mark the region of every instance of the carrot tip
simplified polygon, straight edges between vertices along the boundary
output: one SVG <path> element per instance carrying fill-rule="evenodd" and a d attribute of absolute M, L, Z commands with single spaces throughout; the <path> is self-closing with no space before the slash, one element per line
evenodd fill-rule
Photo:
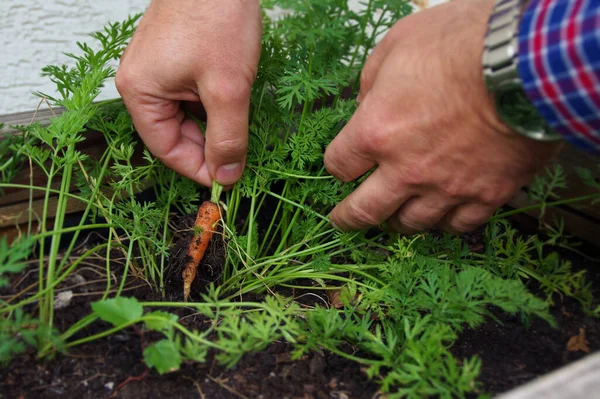
<path fill-rule="evenodd" d="M 184 302 L 188 302 L 189 297 L 190 295 L 191 283 L 185 282 L 184 283 L 184 289 L 183 287 L 184 295 Z"/>

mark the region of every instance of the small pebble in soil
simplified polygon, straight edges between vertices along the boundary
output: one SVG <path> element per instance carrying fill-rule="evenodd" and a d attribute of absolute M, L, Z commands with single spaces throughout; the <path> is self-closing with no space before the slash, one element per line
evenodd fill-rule
<path fill-rule="evenodd" d="M 68 291 L 63 291 L 58 293 L 55 297 L 54 302 L 54 309 L 59 310 L 57 309 L 62 309 L 68 307 L 71 302 L 71 300 L 73 297 L 73 291 L 71 290 L 66 290 Z"/>

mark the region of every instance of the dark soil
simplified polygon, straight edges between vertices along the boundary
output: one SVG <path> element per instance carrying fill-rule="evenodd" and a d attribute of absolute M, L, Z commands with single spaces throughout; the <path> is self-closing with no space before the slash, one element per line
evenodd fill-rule
<path fill-rule="evenodd" d="M 217 366 L 211 357 L 205 364 L 192 363 L 184 364 L 180 371 L 161 376 L 146 368 L 142 360 L 142 350 L 148 339 L 133 328 L 88 344 L 80 345 L 50 361 L 37 361 L 33 353 L 14 360 L 8 368 L 0 369 L 0 398 L 99 398 L 106 397 L 129 398 L 303 398 L 377 398 L 377 385 L 369 381 L 359 365 L 329 353 L 315 353 L 296 361 L 291 360 L 291 347 L 284 343 L 275 343 L 261 353 L 247 355 L 233 370 Z M 527 327 L 519 317 L 496 313 L 497 321 L 490 321 L 475 330 L 465 329 L 452 351 L 460 359 L 478 355 L 483 361 L 480 392 L 500 393 L 585 356 L 583 351 L 567 351 L 567 342 L 583 329 L 591 353 L 600 350 L 600 320 L 585 317 L 578 303 L 571 300 L 558 298 L 553 313 L 559 325 L 556 330 L 541 320 L 533 319 Z M 90 312 L 90 303 L 100 298 L 106 282 L 98 278 L 96 269 L 91 268 L 78 271 L 78 278 L 70 283 L 75 294 L 69 306 L 57 312 L 57 326 L 61 331 Z M 201 276 L 193 288 L 197 294 L 207 282 L 217 280 L 221 272 L 217 266 L 223 253 L 222 244 L 212 246 L 205 262 L 211 265 L 210 272 Z M 173 250 L 173 270 L 166 284 L 172 300 L 180 300 L 181 277 L 177 267 L 185 257 L 185 250 Z M 127 284 L 127 294 L 142 300 L 160 300 L 153 289 L 140 279 L 132 278 Z M 567 254 L 576 266 L 588 268 L 588 278 L 595 287 L 595 297 L 600 297 L 600 264 L 592 263 L 578 256 Z M 200 328 L 204 319 L 183 308 L 179 316 L 186 315 L 185 325 Z M 80 336 L 105 330 L 107 325 L 95 323 Z M 479 238 L 475 235 L 466 238 L 473 248 L 477 247 Z M 183 241 L 192 233 L 186 232 L 187 220 L 182 223 Z M 589 254 L 598 255 L 596 248 L 587 248 Z M 118 261 L 113 274 L 119 276 Z M 28 277 L 21 284 L 27 285 Z"/>

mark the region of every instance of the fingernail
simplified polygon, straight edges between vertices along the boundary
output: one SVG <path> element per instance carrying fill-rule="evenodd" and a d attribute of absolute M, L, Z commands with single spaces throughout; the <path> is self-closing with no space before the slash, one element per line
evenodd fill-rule
<path fill-rule="evenodd" d="M 232 184 L 236 182 L 240 178 L 242 170 L 241 163 L 233 163 L 229 164 L 223 165 L 218 168 L 216 175 L 216 179 L 220 184 L 225 185 Z"/>

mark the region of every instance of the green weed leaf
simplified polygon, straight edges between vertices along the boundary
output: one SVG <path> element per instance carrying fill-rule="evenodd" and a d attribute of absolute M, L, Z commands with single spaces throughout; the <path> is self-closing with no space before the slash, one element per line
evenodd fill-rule
<path fill-rule="evenodd" d="M 136 298 L 118 297 L 102 301 L 91 303 L 94 313 L 99 316 L 102 320 L 110 323 L 115 326 L 119 326 L 136 320 L 142 317 L 143 308 Z"/>
<path fill-rule="evenodd" d="M 159 374 L 163 374 L 178 370 L 182 362 L 181 356 L 175 343 L 167 339 L 164 339 L 146 347 L 143 354 L 144 360 L 149 367 L 155 367 Z"/>
<path fill-rule="evenodd" d="M 30 239 L 23 239 L 16 241 L 9 245 L 6 237 L 0 237 L 0 287 L 8 286 L 8 281 L 6 274 L 10 273 L 13 274 L 22 271 L 27 265 L 24 261 L 31 251 L 34 241 Z"/>
<path fill-rule="evenodd" d="M 156 331 L 167 331 L 172 329 L 174 324 L 178 320 L 178 316 L 173 314 L 162 311 L 155 311 L 144 315 L 144 321 L 148 329 Z"/>

